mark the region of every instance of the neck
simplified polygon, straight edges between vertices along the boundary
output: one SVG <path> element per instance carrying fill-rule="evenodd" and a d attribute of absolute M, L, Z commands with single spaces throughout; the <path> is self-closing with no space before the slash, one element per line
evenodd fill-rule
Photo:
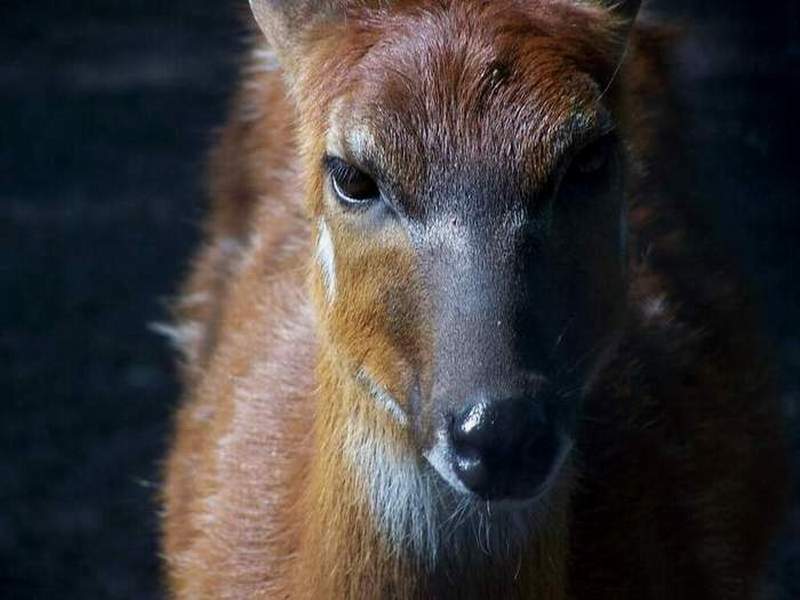
<path fill-rule="evenodd" d="M 547 499 L 525 507 L 504 507 L 461 497 L 449 488 L 413 447 L 406 426 L 393 419 L 355 379 L 339 372 L 334 363 L 322 360 L 319 370 L 319 392 L 314 429 L 314 449 L 304 498 L 300 507 L 304 526 L 298 559 L 297 587 L 306 598 L 365 598 L 365 590 L 373 590 L 376 598 L 512 598 L 563 599 L 567 537 L 568 484 L 550 493 Z"/>

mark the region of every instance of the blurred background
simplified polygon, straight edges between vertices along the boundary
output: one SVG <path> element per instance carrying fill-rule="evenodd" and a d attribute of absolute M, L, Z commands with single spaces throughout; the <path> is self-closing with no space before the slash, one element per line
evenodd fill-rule
<path fill-rule="evenodd" d="M 194 0 L 74 0 L 67 2 L 11 2 L 0 8 L 0 449 L 0 598 L 160 598 L 156 500 L 159 470 L 178 393 L 170 350 L 147 326 L 167 318 L 166 305 L 186 267 L 204 209 L 204 159 L 236 79 L 239 55 L 245 46 L 245 0 L 202 2 Z M 681 97 L 687 109 L 692 153 L 698 170 L 698 196 L 707 200 L 725 238 L 761 296 L 764 321 L 780 361 L 781 389 L 796 458 L 800 459 L 800 195 L 800 3 L 790 0 L 762 3 L 749 0 L 651 0 L 651 10 L 685 25 L 688 34 L 675 56 Z M 797 502 L 770 565 L 771 598 L 800 598 L 800 512 Z"/>

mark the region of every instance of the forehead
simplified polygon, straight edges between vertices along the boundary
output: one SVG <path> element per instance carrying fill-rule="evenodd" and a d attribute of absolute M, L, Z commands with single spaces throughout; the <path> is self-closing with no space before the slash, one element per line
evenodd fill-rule
<path fill-rule="evenodd" d="M 535 178 L 546 178 L 562 155 L 581 138 L 607 125 L 608 116 L 598 99 L 601 92 L 590 74 L 602 53 L 592 46 L 592 31 L 587 16 L 566 7 L 523 11 L 501 3 L 438 3 L 436 8 L 415 7 L 374 18 L 369 43 L 350 70 L 342 92 L 333 103 L 329 121 L 329 148 L 363 164 L 367 163 L 383 171 L 404 173 L 407 178 L 420 181 L 428 171 L 439 166 L 469 171 L 478 163 L 485 167 L 493 163 Z"/>

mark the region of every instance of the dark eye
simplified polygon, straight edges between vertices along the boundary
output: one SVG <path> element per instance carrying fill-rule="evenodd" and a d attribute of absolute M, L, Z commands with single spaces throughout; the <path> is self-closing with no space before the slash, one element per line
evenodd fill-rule
<path fill-rule="evenodd" d="M 610 166 L 614 154 L 615 144 L 615 139 L 613 134 L 607 134 L 589 144 L 580 150 L 573 158 L 568 171 L 568 176 L 580 180 L 590 180 L 605 174 Z"/>
<path fill-rule="evenodd" d="M 356 207 L 364 207 L 381 198 L 381 192 L 376 182 L 369 176 L 355 167 L 336 157 L 327 157 L 326 162 L 333 189 L 339 201 L 346 205 Z"/>

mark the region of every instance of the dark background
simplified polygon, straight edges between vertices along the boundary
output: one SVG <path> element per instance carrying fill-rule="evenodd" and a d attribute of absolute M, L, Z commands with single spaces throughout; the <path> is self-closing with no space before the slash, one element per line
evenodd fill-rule
<path fill-rule="evenodd" d="M 178 390 L 167 345 L 148 330 L 148 323 L 166 319 L 166 303 L 186 267 L 204 205 L 203 160 L 236 78 L 237 57 L 243 46 L 245 1 L 174 0 L 74 0 L 68 3 L 15 1 L 0 8 L 0 418 L 0 598 L 158 598 L 157 481 Z M 782 391 L 796 458 L 800 453 L 800 319 L 798 169 L 798 111 L 800 107 L 800 3 L 793 0 L 766 3 L 749 0 L 655 0 L 652 7 L 687 24 L 689 31 L 676 59 L 681 78 L 680 91 L 688 109 L 692 155 L 698 168 L 698 196 L 706 198 L 725 237 L 761 295 L 765 322 L 780 360 Z M 796 505 L 771 565 L 772 597 L 800 599 L 800 510 Z"/>

